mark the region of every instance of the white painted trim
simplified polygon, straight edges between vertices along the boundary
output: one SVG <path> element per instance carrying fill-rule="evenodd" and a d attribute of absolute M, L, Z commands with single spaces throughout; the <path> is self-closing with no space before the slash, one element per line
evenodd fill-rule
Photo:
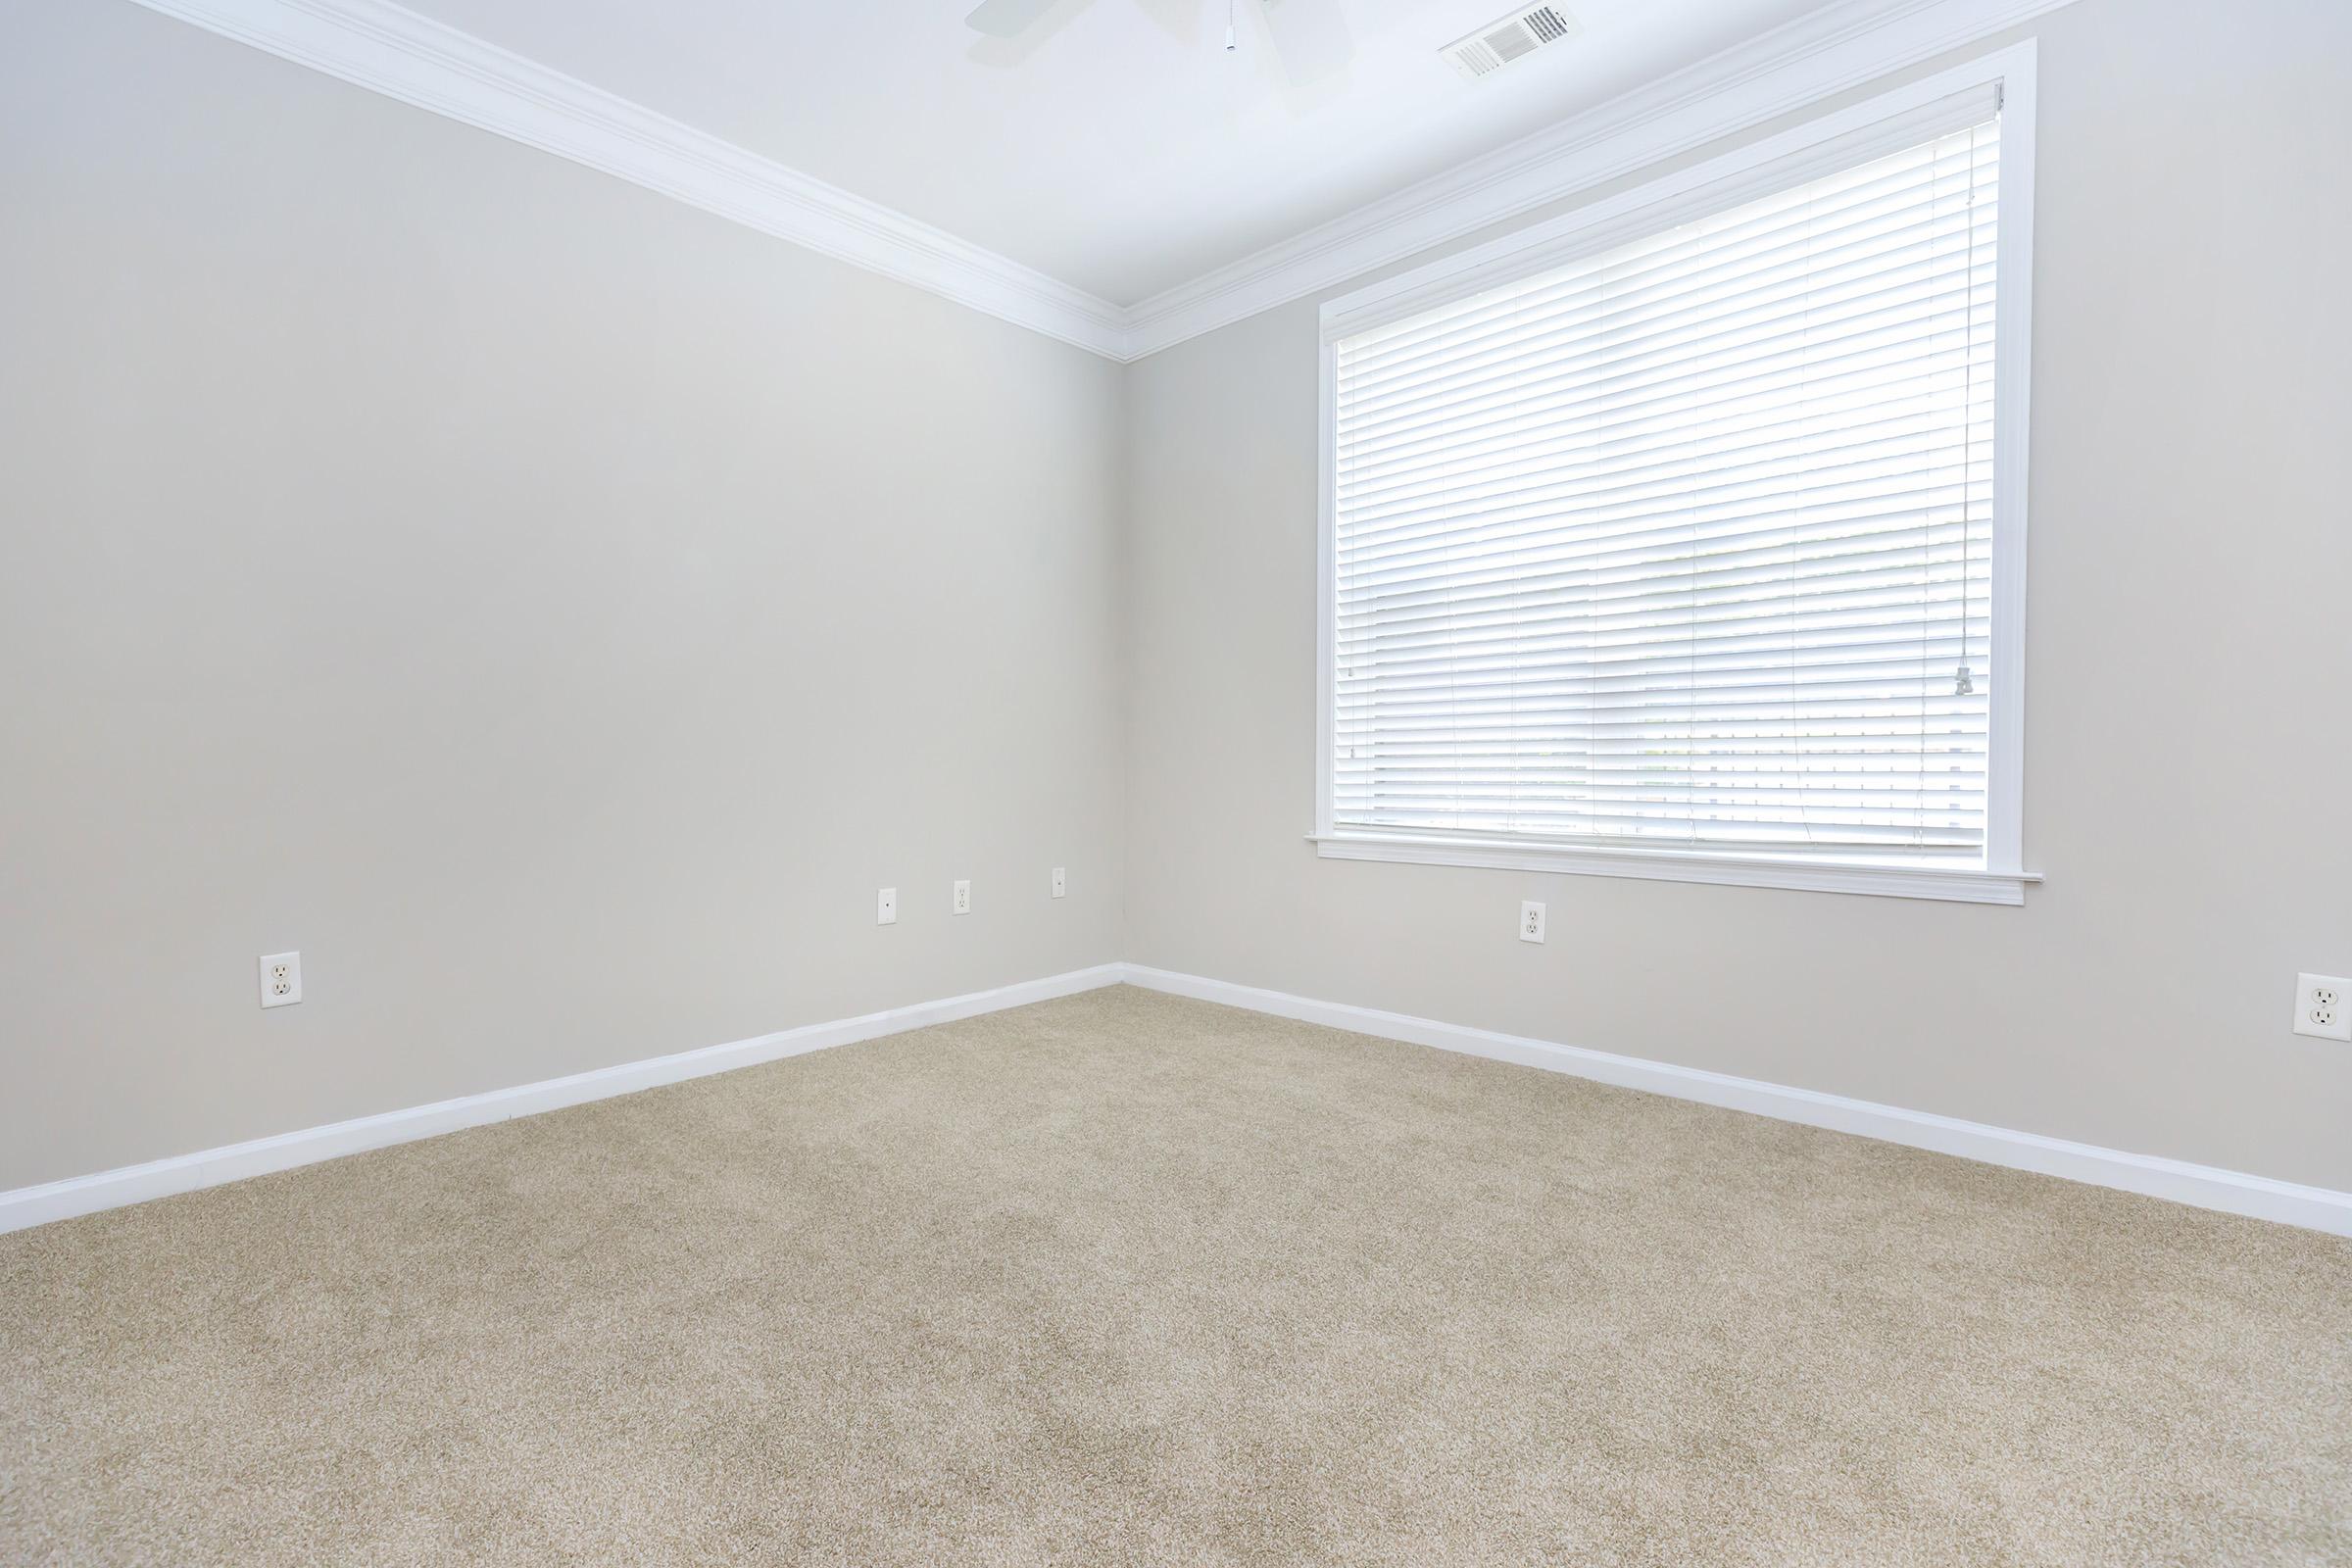
<path fill-rule="evenodd" d="M 440 1134 L 537 1113 L 1117 984 L 1125 977 L 1123 964 L 1110 963 L 1027 982 L 787 1030 L 745 1040 L 268 1137 L 249 1142 L 0 1193 L 0 1233 L 218 1185 Z"/>
<path fill-rule="evenodd" d="M 138 0 L 151 9 L 384 95 L 626 179 L 698 208 L 1113 359 L 1125 358 L 1126 313 L 1119 307 L 942 230 L 766 159 L 662 115 L 385 0 Z"/>
<path fill-rule="evenodd" d="M 1134 963 L 1114 962 L 1032 981 L 318 1127 L 0 1194 L 0 1234 L 346 1155 L 1123 983 L 1378 1037 L 1496 1059 L 2208 1208 L 2352 1237 L 2352 1195 L 2157 1156 L 2141 1155 L 1807 1090 L 1200 977 Z"/>
<path fill-rule="evenodd" d="M 2025 887 L 2041 879 L 2022 863 L 2026 435 L 2031 355 L 2031 255 L 2036 42 L 2027 39 L 1554 218 L 1326 301 L 1320 306 L 1316 747 L 1317 791 L 1312 838 L 1322 858 L 1451 865 L 2011 905 L 2023 904 Z M 2002 114 L 1998 328 L 1996 337 L 1995 513 L 1990 612 L 1993 648 L 1984 852 L 1981 860 L 1924 863 L 1873 858 L 1567 844 L 1340 825 L 1333 803 L 1336 685 L 1336 345 L 1340 340 L 1760 197 L 1979 121 L 1998 103 Z"/>
<path fill-rule="evenodd" d="M 744 224 L 1122 362 L 1336 285 L 1991 35 L 2073 0 L 1836 0 L 1819 11 L 1446 172 L 1127 308 L 385 0 L 137 0 L 151 9 L 412 105 L 558 155 Z"/>
<path fill-rule="evenodd" d="M 2029 39 L 2002 52 L 2001 186 L 1997 205 L 1993 527 L 1989 612 L 1991 681 L 1988 706 L 1986 864 L 1997 871 L 2023 867 L 2026 667 L 2025 638 L 2029 514 L 2030 414 L 2037 106 L 2037 40 Z"/>
<path fill-rule="evenodd" d="M 1986 871 L 1971 863 L 1939 864 L 1687 851 L 1661 848 L 1570 845 L 1515 840 L 1345 831 L 1311 836 L 1322 858 L 1456 866 L 2015 906 L 2024 903 L 2024 889 L 2042 880 L 2037 873 Z"/>
<path fill-rule="evenodd" d="M 1624 1087 L 2175 1201 L 2352 1237 L 2352 1194 L 2157 1156 L 2132 1153 L 1803 1089 L 1251 987 L 1130 963 L 1123 966 L 1128 984 L 1364 1034 L 1559 1072 Z"/>
<path fill-rule="evenodd" d="M 1127 359 L 1139 358 L 1274 307 L 1323 291 L 1514 218 L 1971 44 L 2063 6 L 2073 0 L 1838 0 L 1815 13 L 1354 212 L 1139 303 L 1128 310 Z"/>
<path fill-rule="evenodd" d="M 1318 483 L 1316 635 L 1317 639 L 1315 836 L 1318 840 L 1333 834 L 1335 818 L 1336 759 L 1337 604 L 1336 497 L 1337 338 L 1326 331 L 1321 340 L 1317 360 L 1318 420 L 1317 432 Z"/>

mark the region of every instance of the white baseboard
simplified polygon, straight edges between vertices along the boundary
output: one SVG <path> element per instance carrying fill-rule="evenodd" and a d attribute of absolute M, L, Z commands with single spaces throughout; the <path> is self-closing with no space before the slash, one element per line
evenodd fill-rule
<path fill-rule="evenodd" d="M 221 1184 L 439 1134 L 536 1113 L 935 1024 L 943 1023 L 1119 983 L 1125 966 L 1112 963 L 979 992 L 788 1030 L 745 1040 L 335 1123 L 13 1191 L 0 1192 L 0 1233 Z"/>
<path fill-rule="evenodd" d="M 2136 1154 L 1843 1097 L 1127 963 L 1110 963 L 1036 980 L 299 1131 L 0 1194 L 0 1233 L 359 1152 L 1121 983 L 1385 1038 L 1496 1059 L 2214 1209 L 2352 1237 L 2352 1195 L 2158 1156 Z"/>
<path fill-rule="evenodd" d="M 2132 1153 L 1838 1096 L 1343 1004 L 1332 1003 L 1130 963 L 1122 966 L 1125 980 L 1141 987 L 1380 1037 L 1571 1074 L 1593 1080 L 2204 1207 L 2352 1237 L 2352 1194 L 2162 1157 Z"/>

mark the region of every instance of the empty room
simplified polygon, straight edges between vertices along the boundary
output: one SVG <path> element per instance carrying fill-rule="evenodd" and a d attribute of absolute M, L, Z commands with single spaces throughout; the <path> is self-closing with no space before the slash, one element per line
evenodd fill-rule
<path fill-rule="evenodd" d="M 0 1565 L 805 1564 L 854 1568 L 2352 1566 L 2352 4 L 2329 0 L 8 0 L 0 52 Z"/>

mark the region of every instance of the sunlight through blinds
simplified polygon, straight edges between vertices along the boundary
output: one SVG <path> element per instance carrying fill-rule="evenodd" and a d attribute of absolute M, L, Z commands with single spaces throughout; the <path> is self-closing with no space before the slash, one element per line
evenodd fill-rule
<path fill-rule="evenodd" d="M 1998 114 L 1984 122 L 1693 223 L 1341 341 L 1336 348 L 1334 820 L 1337 825 L 1650 846 L 1981 856 L 1986 808 Z"/>

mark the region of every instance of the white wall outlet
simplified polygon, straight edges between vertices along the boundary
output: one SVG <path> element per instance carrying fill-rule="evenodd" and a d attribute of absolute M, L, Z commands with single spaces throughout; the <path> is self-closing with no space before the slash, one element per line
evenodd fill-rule
<path fill-rule="evenodd" d="M 1052 868 L 1051 879 L 1051 897 L 1057 900 L 1066 896 L 1066 884 L 1065 869 L 1059 866 Z"/>
<path fill-rule="evenodd" d="M 1539 902 L 1527 901 L 1522 903 L 1520 914 L 1519 933 L 1521 941 L 1533 943 L 1544 943 L 1545 939 L 1545 906 Z"/>
<path fill-rule="evenodd" d="M 2352 1043 L 2352 978 L 2299 974 L 2293 1031 L 2300 1035 Z"/>
<path fill-rule="evenodd" d="M 299 952 L 261 956 L 258 961 L 261 1007 L 267 1008 L 297 1004 L 302 1001 L 302 982 Z"/>
<path fill-rule="evenodd" d="M 971 908 L 971 885 L 967 879 L 954 882 L 952 910 L 955 915 L 963 915 L 969 913 Z"/>
<path fill-rule="evenodd" d="M 878 892 L 876 911 L 876 925 L 896 924 L 898 916 L 898 897 L 896 888 L 883 888 Z"/>

